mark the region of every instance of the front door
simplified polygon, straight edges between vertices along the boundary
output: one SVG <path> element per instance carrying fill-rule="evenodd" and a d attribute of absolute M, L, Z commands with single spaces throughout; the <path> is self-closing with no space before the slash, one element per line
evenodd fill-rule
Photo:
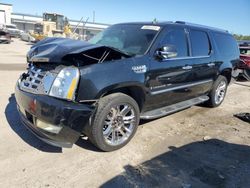
<path fill-rule="evenodd" d="M 158 48 L 171 45 L 175 48 L 177 53 L 175 57 L 171 57 L 159 59 L 155 57 L 156 56 L 151 57 L 150 66 L 147 77 L 147 86 L 150 92 L 148 99 L 147 110 L 149 110 L 169 105 L 185 100 L 189 99 L 193 91 L 189 89 L 193 80 L 193 62 L 190 56 L 188 45 L 187 37 L 187 33 L 185 29 L 181 27 L 173 27 L 165 29 L 164 33 L 166 33 L 159 44 Z"/>

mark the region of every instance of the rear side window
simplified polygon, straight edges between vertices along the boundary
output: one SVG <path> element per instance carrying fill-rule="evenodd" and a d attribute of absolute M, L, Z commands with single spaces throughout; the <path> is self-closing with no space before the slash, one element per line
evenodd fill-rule
<path fill-rule="evenodd" d="M 168 28 L 164 37 L 163 41 L 163 45 L 173 45 L 176 49 L 177 53 L 177 57 L 184 57 L 188 56 L 188 53 L 187 40 L 185 32 L 183 28 Z"/>
<path fill-rule="evenodd" d="M 190 37 L 192 53 L 192 56 L 208 56 L 210 53 L 210 44 L 208 36 L 206 32 L 195 30 L 190 30 Z"/>
<path fill-rule="evenodd" d="M 237 43 L 233 37 L 233 36 L 225 34 L 219 33 L 214 33 L 214 37 L 216 45 L 218 49 L 220 55 L 225 57 L 232 58 L 230 57 L 236 58 L 234 57 L 239 57 L 239 49 Z"/>

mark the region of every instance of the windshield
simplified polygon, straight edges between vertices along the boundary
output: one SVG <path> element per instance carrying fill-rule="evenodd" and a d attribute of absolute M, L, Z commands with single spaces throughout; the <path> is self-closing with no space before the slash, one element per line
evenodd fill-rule
<path fill-rule="evenodd" d="M 118 25 L 114 25 L 108 28 L 97 35 L 88 41 L 89 42 L 93 44 L 99 44 L 120 50 L 122 52 L 129 55 L 141 55 L 145 53 L 149 47 L 153 40 L 156 35 L 160 29 L 160 28 L 161 27 L 152 25 L 152 26 L 148 25 L 126 24 L 122 24 Z"/>
<path fill-rule="evenodd" d="M 6 25 L 6 28 L 15 29 L 16 29 L 16 26 L 8 25 Z"/>

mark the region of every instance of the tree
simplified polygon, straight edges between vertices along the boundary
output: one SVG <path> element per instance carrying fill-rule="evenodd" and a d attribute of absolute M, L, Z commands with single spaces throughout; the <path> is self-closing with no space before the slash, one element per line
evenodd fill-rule
<path fill-rule="evenodd" d="M 233 36 L 234 36 L 236 40 L 250 40 L 250 35 L 245 35 L 233 34 Z"/>

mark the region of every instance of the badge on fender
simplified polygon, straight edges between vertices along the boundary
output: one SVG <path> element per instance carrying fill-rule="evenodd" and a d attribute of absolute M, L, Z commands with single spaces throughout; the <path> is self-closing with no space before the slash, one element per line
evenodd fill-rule
<path fill-rule="evenodd" d="M 135 73 L 145 73 L 147 69 L 146 65 L 141 65 L 139 66 L 133 66 L 132 69 Z"/>

